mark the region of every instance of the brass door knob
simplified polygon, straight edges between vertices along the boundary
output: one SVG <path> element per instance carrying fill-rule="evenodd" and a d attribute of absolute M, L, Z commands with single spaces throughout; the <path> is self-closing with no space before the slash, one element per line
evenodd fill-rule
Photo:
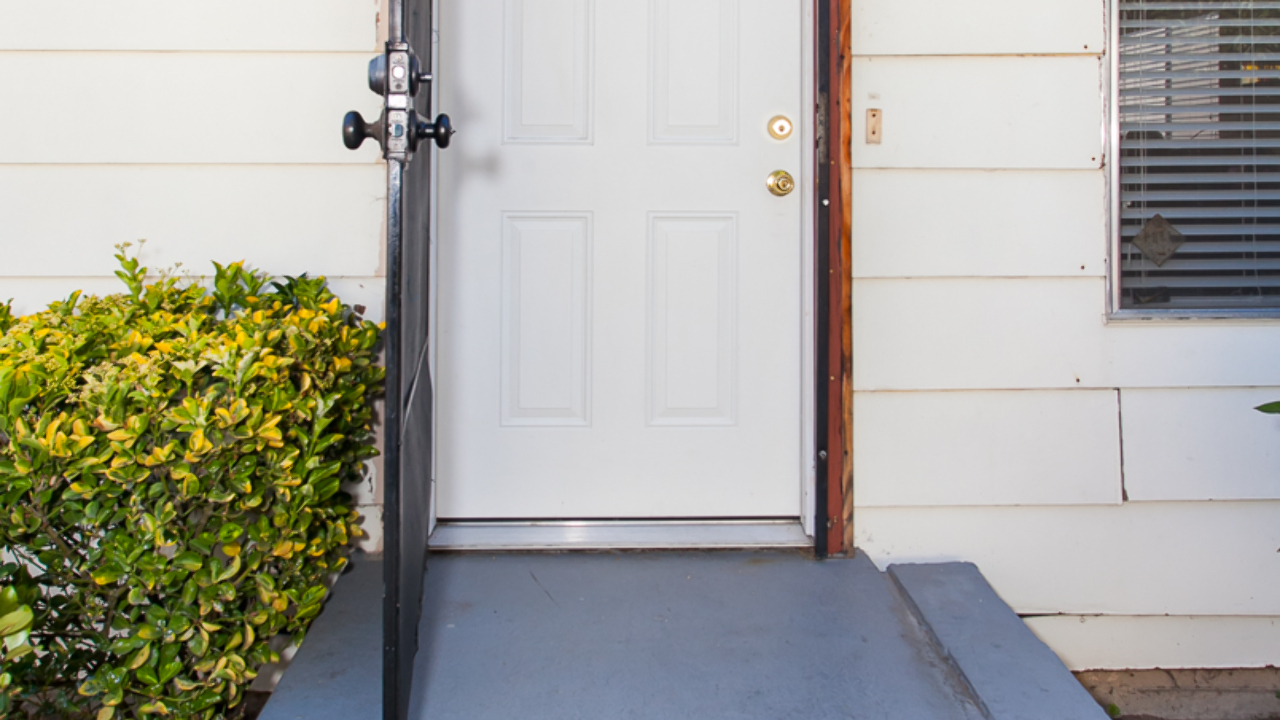
<path fill-rule="evenodd" d="M 770 174 L 767 180 L 767 187 L 770 192 L 777 196 L 785 196 L 792 192 L 795 188 L 795 182 L 793 177 L 787 172 L 783 170 L 777 170 Z"/>

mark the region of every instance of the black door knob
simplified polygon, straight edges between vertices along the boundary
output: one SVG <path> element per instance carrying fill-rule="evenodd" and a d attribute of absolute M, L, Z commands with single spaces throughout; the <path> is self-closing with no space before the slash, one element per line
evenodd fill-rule
<path fill-rule="evenodd" d="M 365 139 L 372 138 L 382 145 L 383 123 L 381 119 L 371 124 L 366 122 L 358 111 L 351 111 L 344 116 L 343 127 L 343 142 L 346 147 L 353 150 L 361 146 Z"/>
<path fill-rule="evenodd" d="M 445 114 L 439 114 L 433 123 L 419 122 L 417 128 L 417 140 L 433 139 L 438 148 L 447 148 L 450 143 L 450 138 L 454 133 L 449 116 Z"/>

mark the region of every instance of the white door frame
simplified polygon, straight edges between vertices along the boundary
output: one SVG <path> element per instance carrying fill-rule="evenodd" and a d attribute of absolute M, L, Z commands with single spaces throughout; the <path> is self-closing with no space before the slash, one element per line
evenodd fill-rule
<path fill-rule="evenodd" d="M 796 129 L 801 150 L 798 190 L 801 196 L 801 374 L 801 410 L 800 527 L 785 521 L 699 520 L 647 521 L 539 521 L 533 522 L 442 524 L 437 523 L 435 461 L 438 453 L 433 451 L 428 528 L 432 547 L 457 550 L 550 549 L 787 547 L 812 547 L 815 530 L 816 460 L 816 434 L 815 196 L 815 135 L 817 118 L 815 96 L 815 16 L 817 0 L 798 0 L 803 3 L 801 29 L 801 117 Z M 437 277 L 438 229 L 438 153 L 431 153 L 430 266 L 429 326 L 438 327 Z M 433 43 L 430 51 L 437 76 L 449 73 L 439 65 L 439 0 L 435 0 Z M 428 335 L 428 366 L 434 378 L 437 362 L 436 332 Z M 431 83 L 432 107 L 439 107 L 438 84 Z"/>

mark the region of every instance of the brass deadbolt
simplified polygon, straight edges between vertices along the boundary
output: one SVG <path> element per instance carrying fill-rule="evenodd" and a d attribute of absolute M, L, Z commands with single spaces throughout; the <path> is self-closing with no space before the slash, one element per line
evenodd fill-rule
<path fill-rule="evenodd" d="M 793 129 L 793 124 L 787 117 L 779 115 L 770 119 L 768 126 L 768 132 L 774 138 L 780 140 L 787 138 L 791 133 Z"/>
<path fill-rule="evenodd" d="M 793 177 L 787 172 L 783 170 L 777 170 L 769 175 L 767 182 L 768 191 L 777 196 L 785 196 L 792 192 L 795 188 L 795 182 Z"/>

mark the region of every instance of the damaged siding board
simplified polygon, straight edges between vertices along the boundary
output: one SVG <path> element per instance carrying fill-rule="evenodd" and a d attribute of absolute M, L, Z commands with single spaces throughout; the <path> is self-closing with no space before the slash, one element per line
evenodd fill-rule
<path fill-rule="evenodd" d="M 853 143 L 853 168 L 1099 169 L 1102 158 L 1103 120 L 1100 85 L 1101 59 L 1092 56 L 1014 57 L 855 57 L 852 62 L 853 104 L 853 138 L 865 136 L 866 109 L 882 109 L 883 138 L 880 144 Z"/>
<path fill-rule="evenodd" d="M 1100 278 L 956 278 L 926 279 L 863 279 L 854 282 L 853 316 L 855 390 L 902 390 L 1280 386 L 1280 368 L 1275 361 L 1275 326 L 1267 324 L 1217 323 L 1105 324 L 1104 281 Z"/>
<path fill-rule="evenodd" d="M 980 0 L 969 2 L 950 0 L 918 0 L 914 2 L 886 2 L 882 0 L 853 0 L 852 5 L 853 51 L 855 55 L 957 55 L 1100 54 L 1104 46 L 1104 28 L 1102 22 L 1105 10 L 1102 0 L 1038 0 L 1031 12 L 1025 0 Z"/>
<path fill-rule="evenodd" d="M 1106 204 L 1104 176 L 1095 170 L 978 171 L 974 170 L 863 170 L 854 174 L 853 183 L 853 271 L 856 278 L 899 277 L 1104 277 L 1106 253 Z M 928 202 L 929 212 L 920 212 L 921 202 Z M 1000 210 L 993 213 L 993 202 L 998 197 Z"/>
<path fill-rule="evenodd" d="M 1280 399 L 1280 387 L 1261 388 L 1127 389 L 1121 392 L 1124 421 L 1126 487 L 1131 501 L 1194 500 L 1247 500 L 1280 499 L 1280 416 L 1263 414 L 1253 410 L 1255 406 Z"/>
<path fill-rule="evenodd" d="M 116 242 L 146 238 L 144 261 L 157 270 L 181 262 L 184 270 L 203 274 L 212 270 L 209 260 L 248 259 L 255 267 L 274 274 L 344 276 L 372 276 L 381 273 L 381 241 L 384 222 L 386 185 L 384 168 L 372 164 L 345 166 L 277 165 L 0 165 L 0 197 L 5 198 L 5 233 L 16 241 L 7 249 L 2 273 L 7 276 L 111 276 L 117 267 L 110 248 Z M 60 211 L 70 202 L 77 212 Z"/>
<path fill-rule="evenodd" d="M 178 3 L 171 0 L 65 0 L 58 2 L 0 2 L 0 50 L 310 51 L 354 51 L 366 53 L 376 50 L 377 0 L 184 0 Z"/>
<path fill-rule="evenodd" d="M 858 507 L 907 506 L 1117 504 L 1121 501 L 1119 416 L 1116 390 L 1065 391 L 925 392 L 856 393 L 854 400 L 854 450 L 855 502 Z"/>
<path fill-rule="evenodd" d="M 0 114 L 0 164 L 99 163 L 307 163 L 348 164 L 375 163 L 379 157 L 376 143 L 367 143 L 358 151 L 347 150 L 339 140 L 339 121 L 348 110 L 358 109 L 367 117 L 378 116 L 378 98 L 366 89 L 367 53 L 84 53 L 6 52 L 0 67 L 0 96 L 5 98 L 7 112 Z M 91 118 L 80 112 L 48 112 L 49 108 L 64 107 L 66 90 L 61 84 L 47 82 L 48 77 L 76 77 L 76 108 L 93 108 Z M 33 132 L 30 118 L 41 118 L 40 132 Z M 198 90 L 187 92 L 193 78 L 198 78 Z"/>
<path fill-rule="evenodd" d="M 1165 616 L 1055 615 L 1026 617 L 1025 622 L 1037 636 L 1054 650 L 1070 670 L 1209 668 L 1265 667 L 1280 664 L 1280 616 Z"/>
<path fill-rule="evenodd" d="M 1242 615 L 1280 616 L 1280 574 L 1276 574 L 1276 548 L 1280 546 L 1280 502 L 1226 502 L 1222 503 L 1126 503 L 1120 506 L 857 508 L 854 521 L 857 545 L 881 568 L 891 563 L 969 561 L 976 563 L 1002 598 L 1021 614 Z"/>

